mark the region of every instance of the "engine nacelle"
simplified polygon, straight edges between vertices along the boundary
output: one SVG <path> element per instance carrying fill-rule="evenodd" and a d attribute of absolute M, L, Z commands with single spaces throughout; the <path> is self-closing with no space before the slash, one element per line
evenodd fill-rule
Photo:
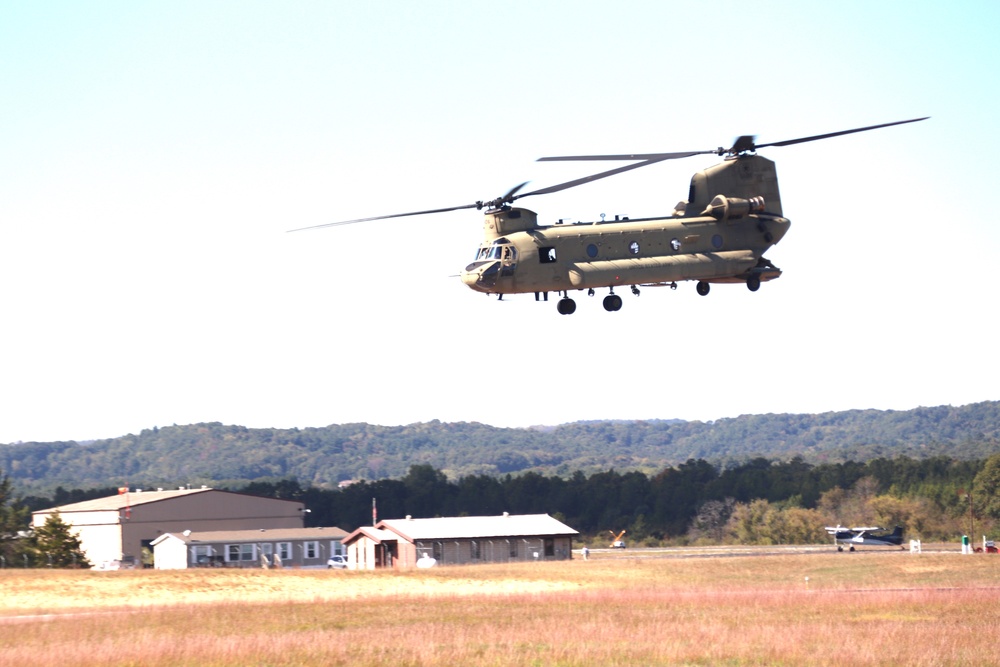
<path fill-rule="evenodd" d="M 750 214 L 764 212 L 765 204 L 763 197 L 753 197 L 749 199 L 727 197 L 723 195 L 716 195 L 700 215 L 713 217 L 719 221 L 740 219 Z"/>

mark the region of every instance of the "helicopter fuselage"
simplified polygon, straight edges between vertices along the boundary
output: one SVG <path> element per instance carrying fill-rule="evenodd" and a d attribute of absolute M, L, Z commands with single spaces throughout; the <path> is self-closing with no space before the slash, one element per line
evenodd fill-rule
<path fill-rule="evenodd" d="M 530 293 L 546 298 L 552 292 L 563 294 L 559 311 L 569 315 L 576 307 L 568 296 L 569 290 L 610 289 L 610 296 L 604 300 L 606 310 L 619 310 L 622 300 L 613 294 L 616 287 L 629 286 L 636 293 L 639 286 L 668 285 L 675 287 L 679 281 L 697 280 L 699 294 L 707 295 L 711 283 L 745 282 L 752 291 L 782 273 L 762 256 L 785 235 L 791 223 L 782 214 L 773 162 L 754 155 L 732 159 L 693 175 L 688 199 L 668 216 L 636 219 L 620 218 L 588 223 L 539 225 L 535 211 L 507 206 L 485 212 L 484 239 L 473 262 L 460 274 L 464 284 L 477 291 L 495 295 Z"/>
<path fill-rule="evenodd" d="M 494 294 L 543 293 L 637 285 L 671 284 L 686 280 L 696 280 L 708 283 L 745 281 L 755 275 L 763 282 L 778 277 L 780 270 L 759 266 L 764 252 L 784 235 L 791 223 L 786 219 L 774 216 L 744 215 L 737 219 L 719 220 L 712 216 L 651 218 L 537 226 L 535 213 L 526 209 L 511 208 L 487 213 L 487 227 L 502 228 L 507 220 L 530 221 L 529 228 L 487 240 L 480 248 L 475 259 L 461 274 L 463 282 L 474 290 Z"/>

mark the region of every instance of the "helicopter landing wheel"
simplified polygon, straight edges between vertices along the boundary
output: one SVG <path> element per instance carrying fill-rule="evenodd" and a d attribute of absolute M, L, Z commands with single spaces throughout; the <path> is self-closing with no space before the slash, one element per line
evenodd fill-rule
<path fill-rule="evenodd" d="M 620 296 L 614 294 L 610 294 L 603 299 L 603 306 L 607 312 L 612 312 L 620 310 L 622 306 L 622 300 Z"/>
<path fill-rule="evenodd" d="M 710 291 L 710 283 L 703 281 L 699 281 L 696 286 L 696 290 L 699 295 L 703 296 L 707 296 Z"/>
<path fill-rule="evenodd" d="M 747 279 L 747 287 L 750 291 L 755 292 L 760 288 L 761 282 L 759 276 L 753 275 Z"/>
<path fill-rule="evenodd" d="M 562 297 L 557 304 L 557 309 L 560 315 L 569 315 L 574 313 L 576 309 L 576 304 L 574 300 L 568 297 Z"/>

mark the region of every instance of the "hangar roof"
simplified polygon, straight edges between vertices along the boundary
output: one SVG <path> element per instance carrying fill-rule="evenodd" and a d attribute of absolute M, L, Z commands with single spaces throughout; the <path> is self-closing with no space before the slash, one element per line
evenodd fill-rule
<path fill-rule="evenodd" d="M 132 490 L 113 495 L 36 511 L 32 514 L 45 514 L 57 511 L 61 513 L 72 512 L 110 511 L 117 511 L 129 507 L 135 507 L 139 505 L 209 492 L 239 495 L 247 495 L 228 491 L 218 490 L 207 487 L 193 489 L 183 488 L 182 489 L 149 491 L 141 490 Z"/>

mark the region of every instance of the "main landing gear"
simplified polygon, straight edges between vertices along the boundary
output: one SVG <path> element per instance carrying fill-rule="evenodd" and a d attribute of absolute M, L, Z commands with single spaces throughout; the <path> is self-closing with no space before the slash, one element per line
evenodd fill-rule
<path fill-rule="evenodd" d="M 557 310 L 559 314 L 566 315 L 573 314 L 576 310 L 576 302 L 567 295 L 569 294 L 563 291 L 563 295 L 557 303 Z M 622 298 L 614 293 L 612 288 L 611 293 L 604 297 L 602 304 L 605 310 L 609 312 L 615 312 L 621 310 L 623 303 Z M 637 286 L 632 286 L 631 291 L 637 296 L 641 293 Z M 595 297 L 595 290 L 592 288 L 587 290 L 588 296 Z"/>
<path fill-rule="evenodd" d="M 746 287 L 752 292 L 758 291 L 761 285 L 761 280 L 759 275 L 753 274 L 746 279 Z M 699 281 L 696 285 L 696 290 L 699 295 L 705 296 L 709 295 L 711 284 L 705 281 Z"/>
<path fill-rule="evenodd" d="M 569 315 L 574 313 L 576 309 L 576 305 L 575 301 L 567 296 L 563 296 L 557 303 L 557 309 L 560 315 Z"/>
<path fill-rule="evenodd" d="M 609 294 L 603 298 L 603 308 L 609 312 L 616 312 L 622 309 L 623 303 L 622 298 L 614 292 L 613 286 Z M 568 292 L 563 290 L 562 295 L 557 304 L 557 309 L 560 314 L 566 315 L 573 314 L 576 310 L 576 302 L 568 296 Z M 745 278 L 747 288 L 752 292 L 758 291 L 761 285 L 761 278 L 759 274 L 753 273 Z M 696 283 L 696 292 L 702 296 L 707 296 L 711 289 L 711 285 L 708 281 L 702 280 Z M 640 296 L 640 291 L 637 285 L 632 285 L 630 289 L 635 296 Z M 659 284 L 668 285 L 672 290 L 677 290 L 677 281 Z M 586 290 L 588 296 L 592 297 L 596 295 L 595 288 L 590 288 Z M 727 282 L 742 282 L 742 280 L 728 280 Z M 536 302 L 540 295 L 536 292 Z M 545 301 L 548 293 L 544 293 Z"/>

